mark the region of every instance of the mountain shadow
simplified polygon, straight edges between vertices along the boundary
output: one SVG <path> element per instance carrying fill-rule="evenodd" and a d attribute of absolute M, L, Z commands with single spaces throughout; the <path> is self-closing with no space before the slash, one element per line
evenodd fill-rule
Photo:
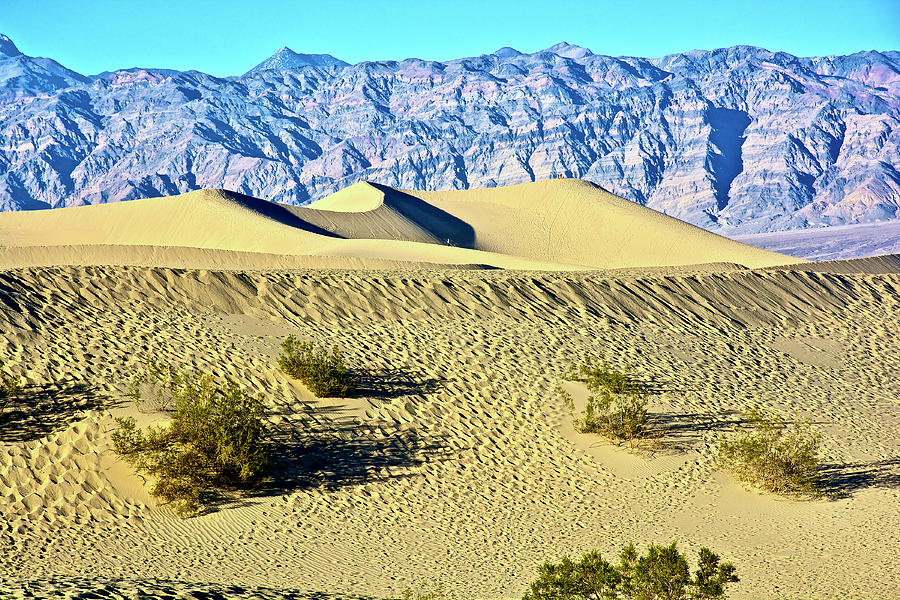
<path fill-rule="evenodd" d="M 718 149 L 720 153 L 708 152 L 708 167 L 713 177 L 714 192 L 718 210 L 722 209 L 728 204 L 731 185 L 733 181 L 743 170 L 742 146 L 745 139 L 744 134 L 751 120 L 746 112 L 732 109 L 720 108 L 715 108 L 707 111 L 707 118 L 711 128 L 708 142 Z"/>

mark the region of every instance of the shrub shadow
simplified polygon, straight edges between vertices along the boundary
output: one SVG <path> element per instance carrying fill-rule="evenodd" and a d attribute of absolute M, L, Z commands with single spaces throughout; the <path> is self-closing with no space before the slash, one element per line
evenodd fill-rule
<path fill-rule="evenodd" d="M 283 432 L 275 437 L 276 462 L 269 478 L 259 490 L 267 494 L 282 494 L 293 490 L 319 487 L 332 490 L 347 486 L 413 476 L 416 468 L 428 462 L 446 459 L 448 450 L 440 438 L 426 437 L 413 430 L 401 428 L 385 421 L 363 426 L 356 423 L 336 423 L 330 427 L 322 427 L 315 431 L 303 432 Z"/>
<path fill-rule="evenodd" d="M 665 380 L 653 376 L 649 377 L 632 377 L 633 382 L 641 386 L 651 395 L 659 395 L 665 393 L 675 393 L 680 394 L 689 390 L 686 387 L 678 386 L 671 380 Z"/>
<path fill-rule="evenodd" d="M 737 426 L 746 424 L 746 418 L 739 410 L 728 410 L 718 413 L 649 413 L 650 426 L 659 433 L 662 445 L 665 449 L 677 452 L 686 452 L 701 442 L 705 432 L 731 430 Z"/>
<path fill-rule="evenodd" d="M 301 489 L 320 488 L 330 490 L 377 481 L 414 476 L 423 464 L 448 459 L 451 451 L 442 437 L 420 432 L 409 422 L 360 416 L 360 398 L 385 399 L 407 396 L 413 398 L 436 390 L 440 384 L 439 379 L 423 379 L 411 371 L 400 369 L 355 371 L 356 383 L 354 394 L 348 399 L 327 399 L 284 405 L 281 411 L 273 413 L 275 424 L 271 430 L 273 464 L 267 478 L 251 491 L 250 496 L 278 495 Z M 222 497 L 223 504 L 233 505 L 239 498 Z"/>
<path fill-rule="evenodd" d="M 840 499 L 850 497 L 854 491 L 870 488 L 881 488 L 900 489 L 900 456 L 880 461 L 822 465 L 817 480 L 818 488 L 824 496 L 831 499 Z"/>
<path fill-rule="evenodd" d="M 354 380 L 354 386 L 349 397 L 354 398 L 366 397 L 371 398 L 389 399 L 398 397 L 431 393 L 437 390 L 444 381 L 437 378 L 427 378 L 421 373 L 408 369 L 398 368 L 386 369 L 357 369 L 352 372 Z"/>
<path fill-rule="evenodd" d="M 129 578 L 113 578 L 59 575 L 51 575 L 18 580 L 14 578 L 5 583 L 4 591 L 8 590 L 16 597 L 34 598 L 63 597 L 75 600 L 137 598 L 144 600 L 172 600 L 176 599 L 219 600 L 375 600 L 374 597 L 348 593 L 330 593 L 305 590 L 301 588 L 281 588 L 253 585 L 241 585 L 227 582 L 205 583 L 183 580 L 133 577 Z"/>
<path fill-rule="evenodd" d="M 106 405 L 108 398 L 96 393 L 92 387 L 80 382 L 70 383 L 66 382 L 44 385 L 27 385 L 17 396 L 10 398 L 5 408 L 0 414 L 0 441 L 18 443 L 33 441 L 47 435 L 58 429 L 64 429 L 79 418 L 78 412 L 99 408 Z"/>
<path fill-rule="evenodd" d="M 271 432 L 270 445 L 272 464 L 265 478 L 251 487 L 222 486 L 205 488 L 201 493 L 203 514 L 252 505 L 259 498 L 277 496 L 307 489 L 337 490 L 343 487 L 415 476 L 419 467 L 429 462 L 445 460 L 451 452 L 440 437 L 428 436 L 387 421 L 375 421 L 363 425 L 334 407 L 316 407 L 302 417 L 285 421 Z"/>

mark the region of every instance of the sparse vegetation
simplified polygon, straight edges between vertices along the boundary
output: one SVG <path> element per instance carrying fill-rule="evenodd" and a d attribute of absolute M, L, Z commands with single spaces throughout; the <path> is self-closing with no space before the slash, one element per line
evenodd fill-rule
<path fill-rule="evenodd" d="M 5 363 L 0 359 L 0 414 L 4 411 L 9 402 L 21 393 L 21 378 L 17 376 L 9 374 L 5 369 Z"/>
<path fill-rule="evenodd" d="M 401 595 L 399 600 L 450 600 L 451 597 L 445 592 L 443 584 L 439 582 L 431 582 L 429 584 L 415 588 L 406 588 Z"/>
<path fill-rule="evenodd" d="M 748 426 L 741 426 L 733 439 L 721 439 L 719 446 L 719 464 L 741 480 L 778 494 L 818 496 L 818 489 L 816 481 L 819 468 L 818 452 L 821 436 L 812 430 L 809 422 L 796 422 L 789 426 L 780 417 L 753 410 L 747 416 Z"/>
<path fill-rule="evenodd" d="M 649 394 L 649 389 L 630 375 L 628 366 L 622 371 L 617 370 L 601 356 L 599 361 L 590 356 L 580 365 L 571 364 L 562 378 L 572 381 L 579 381 L 585 383 L 591 393 L 587 400 L 583 415 L 574 419 L 575 429 L 583 433 L 599 433 L 615 440 L 624 440 L 630 442 L 649 434 L 647 406 Z M 570 395 L 562 391 L 563 400 L 570 409 L 574 411 L 574 403 Z"/>
<path fill-rule="evenodd" d="M 632 543 L 621 551 L 619 565 L 614 565 L 603 559 L 599 551 L 586 553 L 578 563 L 565 556 L 559 564 L 545 563 L 538 568 L 538 575 L 523 600 L 615 600 L 619 599 L 638 600 L 713 600 L 725 598 L 726 584 L 739 581 L 732 563 L 720 563 L 718 556 L 706 547 L 700 549 L 698 569 L 692 578 L 687 560 L 674 543 L 667 546 L 651 545 L 645 555 L 640 556 Z"/>
<path fill-rule="evenodd" d="M 114 450 L 138 468 L 154 478 L 153 494 L 174 505 L 181 514 L 188 515 L 199 511 L 203 494 L 212 490 L 247 487 L 261 478 L 269 462 L 269 453 L 264 422 L 265 407 L 261 398 L 248 395 L 233 381 L 227 381 L 224 386 L 217 384 L 209 374 L 197 371 L 186 374 L 151 359 L 144 370 L 132 380 L 130 394 L 139 403 L 150 388 L 159 397 L 170 396 L 171 421 L 166 425 L 150 427 L 143 431 L 137 427 L 135 419 L 130 417 L 118 419 L 118 428 L 112 435 Z"/>
<path fill-rule="evenodd" d="M 343 356 L 338 348 L 332 348 L 331 353 L 309 342 L 299 340 L 290 334 L 282 343 L 282 351 L 278 359 L 279 366 L 286 374 L 300 380 L 316 397 L 346 397 L 352 389 L 351 373 L 344 363 Z"/>

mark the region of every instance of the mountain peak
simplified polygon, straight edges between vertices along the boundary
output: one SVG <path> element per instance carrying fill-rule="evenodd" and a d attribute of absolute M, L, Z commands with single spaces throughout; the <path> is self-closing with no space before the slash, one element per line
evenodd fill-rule
<path fill-rule="evenodd" d="M 522 55 L 522 53 L 514 48 L 506 46 L 499 49 L 492 54 L 501 58 L 508 58 Z"/>
<path fill-rule="evenodd" d="M 3 34 L 0 34 L 0 55 L 13 56 L 18 56 L 23 54 L 15 45 L 10 38 Z"/>
<path fill-rule="evenodd" d="M 544 50 L 565 58 L 582 58 L 593 55 L 592 51 L 586 48 L 575 45 L 562 41 Z"/>
<path fill-rule="evenodd" d="M 329 54 L 310 54 L 298 53 L 286 46 L 283 46 L 271 56 L 253 68 L 247 74 L 267 70 L 286 70 L 300 68 L 308 66 L 326 67 L 333 66 L 348 66 L 348 63 Z"/>

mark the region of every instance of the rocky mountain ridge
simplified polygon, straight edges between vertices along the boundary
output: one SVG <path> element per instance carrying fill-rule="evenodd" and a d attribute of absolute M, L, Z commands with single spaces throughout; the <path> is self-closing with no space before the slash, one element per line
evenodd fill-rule
<path fill-rule="evenodd" d="M 559 176 L 585 178 L 631 200 L 711 230 L 729 234 L 872 222 L 900 217 L 900 53 L 868 51 L 850 55 L 805 58 L 748 46 L 680 53 L 654 59 L 604 56 L 565 42 L 529 55 L 507 47 L 486 55 L 442 62 L 413 59 L 345 64 L 312 65 L 288 64 L 298 53 L 277 55 L 244 75 L 225 79 L 194 71 L 129 69 L 85 77 L 49 59 L 24 56 L 6 36 L 0 41 L 0 206 L 5 210 L 36 209 L 176 194 L 200 188 L 222 188 L 291 204 L 304 204 L 362 180 L 415 189 L 459 189 L 505 185 Z"/>
<path fill-rule="evenodd" d="M 245 74 L 245 76 L 257 72 L 267 70 L 276 70 L 295 69 L 310 66 L 324 67 L 335 66 L 349 66 L 349 63 L 336 58 L 329 54 L 310 54 L 298 53 L 285 46 L 270 57 L 263 61 Z"/>

